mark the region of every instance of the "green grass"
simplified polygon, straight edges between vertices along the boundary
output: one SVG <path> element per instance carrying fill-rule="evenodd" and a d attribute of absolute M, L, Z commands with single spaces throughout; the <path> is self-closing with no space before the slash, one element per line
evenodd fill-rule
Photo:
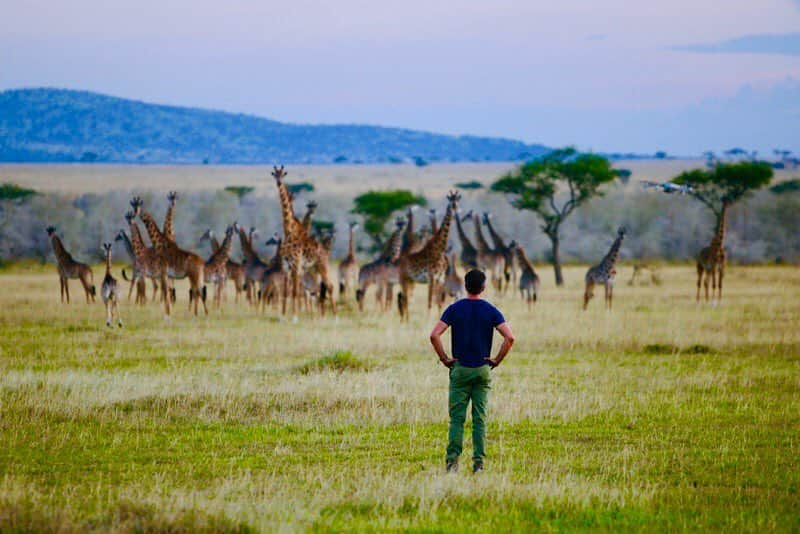
<path fill-rule="evenodd" d="M 697 530 L 797 531 L 800 527 L 800 433 L 800 333 L 796 327 L 800 276 L 794 268 L 731 268 L 728 295 L 720 308 L 694 304 L 690 267 L 665 267 L 663 287 L 617 287 L 612 313 L 593 300 L 587 313 L 580 312 L 580 268 L 567 268 L 568 287 L 560 290 L 544 285 L 541 300 L 531 312 L 515 298 L 499 300 L 519 340 L 507 362 L 493 373 L 487 471 L 476 477 L 465 470 L 452 476 L 442 472 L 447 426 L 447 372 L 429 351 L 426 334 L 436 315 L 424 316 L 424 286 L 417 289 L 410 325 L 398 325 L 393 314 L 343 312 L 337 319 L 301 317 L 297 325 L 229 303 L 208 318 L 190 318 L 182 301 L 168 323 L 157 306 L 122 305 L 125 329 L 107 330 L 100 305 L 58 304 L 58 282 L 53 272 L 6 269 L 0 281 L 0 530 L 133 531 L 415 530 L 419 531 L 524 530 Z"/>

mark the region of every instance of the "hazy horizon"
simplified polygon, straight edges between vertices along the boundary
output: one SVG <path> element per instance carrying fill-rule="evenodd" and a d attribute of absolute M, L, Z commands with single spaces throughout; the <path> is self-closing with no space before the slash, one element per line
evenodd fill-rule
<path fill-rule="evenodd" d="M 591 3 L 569 0 L 558 4 L 517 5 L 513 2 L 411 2 L 378 5 L 352 0 L 321 6 L 311 2 L 267 4 L 237 0 L 222 6 L 207 1 L 158 3 L 147 0 L 134 6 L 117 6 L 94 0 L 81 0 L 65 5 L 49 2 L 9 2 L 0 25 L 0 45 L 9 52 L 0 57 L 0 88 L 57 87 L 92 91 L 148 102 L 240 112 L 286 122 L 314 124 L 361 123 L 445 133 L 504 137 L 553 146 L 572 144 L 597 151 L 651 153 L 658 150 L 685 156 L 737 146 L 769 153 L 774 148 L 800 149 L 800 0 L 730 1 L 721 9 L 719 2 L 682 0 L 633 6 L 621 0 Z"/>

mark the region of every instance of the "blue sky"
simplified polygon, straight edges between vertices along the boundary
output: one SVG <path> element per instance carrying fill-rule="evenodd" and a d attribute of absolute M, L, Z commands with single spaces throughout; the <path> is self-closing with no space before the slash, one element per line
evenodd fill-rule
<path fill-rule="evenodd" d="M 562 0 L 558 2 L 406 0 L 402 2 L 353 0 L 284 2 L 179 0 L 125 3 L 102 0 L 4 0 L 0 28 L 0 88 L 51 86 L 86 89 L 149 101 L 246 112 L 285 121 L 311 123 L 366 123 L 418 128 L 441 132 L 505 136 L 552 145 L 576 144 L 585 150 L 690 153 L 740 146 L 765 152 L 777 147 L 800 150 L 800 0 L 684 0 L 633 2 L 626 0 Z"/>

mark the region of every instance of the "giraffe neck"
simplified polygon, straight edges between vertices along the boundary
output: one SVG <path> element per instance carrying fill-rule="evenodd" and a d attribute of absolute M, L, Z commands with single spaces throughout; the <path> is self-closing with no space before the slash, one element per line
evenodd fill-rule
<path fill-rule="evenodd" d="M 501 250 L 507 248 L 502 238 L 495 230 L 491 222 L 491 218 L 487 218 L 486 223 L 490 236 L 496 248 L 501 249 Z"/>
<path fill-rule="evenodd" d="M 227 262 L 232 248 L 232 232 L 227 232 L 225 237 L 221 246 L 217 243 L 216 249 L 209 260 L 208 264 L 215 268 Z"/>
<path fill-rule="evenodd" d="M 350 231 L 348 249 L 348 254 L 347 259 L 351 259 L 355 258 L 354 251 L 354 233 L 355 233 L 353 228 L 351 228 Z"/>
<path fill-rule="evenodd" d="M 307 209 L 307 210 L 303 218 L 301 223 L 302 225 L 306 230 L 306 231 L 310 231 L 312 227 L 313 213 L 312 209 Z"/>
<path fill-rule="evenodd" d="M 298 229 L 298 222 L 293 210 L 291 195 L 289 193 L 283 180 L 276 180 L 279 195 L 284 231 L 284 235 L 288 238 L 296 233 Z"/>
<path fill-rule="evenodd" d="M 250 242 L 246 233 L 243 228 L 239 227 L 238 231 L 242 250 L 244 257 L 249 260 L 254 258 L 255 254 L 253 250 Z"/>
<path fill-rule="evenodd" d="M 166 214 L 164 222 L 163 230 L 163 234 L 165 238 L 171 241 L 175 242 L 174 225 L 174 214 L 175 202 L 170 201 Z"/>
<path fill-rule="evenodd" d="M 475 249 L 469 238 L 466 234 L 462 226 L 460 218 L 457 213 L 455 218 L 456 222 L 456 226 L 458 235 L 462 245 L 463 249 L 474 251 Z"/>
<path fill-rule="evenodd" d="M 448 204 L 447 210 L 440 226 L 437 231 L 426 244 L 423 250 L 428 254 L 437 257 L 442 255 L 446 249 L 453 212 L 453 208 L 452 204 Z"/>
<path fill-rule="evenodd" d="M 718 251 L 722 249 L 725 236 L 726 224 L 727 209 L 728 205 L 724 203 L 720 215 L 719 222 L 714 236 L 711 243 L 710 248 L 715 251 Z"/>
<path fill-rule="evenodd" d="M 216 238 L 212 235 L 210 239 L 213 252 L 217 252 L 220 248 L 220 244 Z"/>
<path fill-rule="evenodd" d="M 479 216 L 477 214 L 473 216 L 475 227 L 476 235 L 476 239 L 479 248 L 482 252 L 489 253 L 493 252 L 487 241 L 485 239 L 482 230 Z"/>
<path fill-rule="evenodd" d="M 436 233 L 438 229 L 437 226 L 437 220 L 435 214 L 431 214 L 431 230 L 432 234 Z"/>
<path fill-rule="evenodd" d="M 408 249 L 412 244 L 416 242 L 416 238 L 414 234 L 414 220 L 413 211 L 409 211 L 407 217 L 407 223 L 403 240 L 403 246 Z"/>
<path fill-rule="evenodd" d="M 111 250 L 109 249 L 107 250 L 106 251 L 106 276 L 109 276 L 111 273 Z"/>
<path fill-rule="evenodd" d="M 62 243 L 59 237 L 54 233 L 51 237 L 51 241 L 55 256 L 58 262 L 63 264 L 72 261 L 71 255 L 67 252 Z"/>
<path fill-rule="evenodd" d="M 146 246 L 143 239 L 139 228 L 137 224 L 131 219 L 129 226 L 131 233 L 131 244 L 133 248 L 133 252 L 137 257 L 142 255 L 147 247 Z"/>
<path fill-rule="evenodd" d="M 609 269 L 613 268 L 618 257 L 622 242 L 624 238 L 624 234 L 618 236 L 612 245 L 609 251 L 603 260 L 601 265 L 606 268 Z"/>
<path fill-rule="evenodd" d="M 149 213 L 143 210 L 139 214 L 142 221 L 145 225 L 147 231 L 154 248 L 159 249 L 165 248 L 166 244 L 166 240 L 164 236 L 155 221 Z"/>
<path fill-rule="evenodd" d="M 386 260 L 393 261 L 399 256 L 402 247 L 403 239 L 403 229 L 397 229 L 390 237 L 386 243 L 378 261 Z"/>
<path fill-rule="evenodd" d="M 528 269 L 533 270 L 532 264 L 521 247 L 517 247 L 516 250 L 517 257 L 521 265 Z"/>

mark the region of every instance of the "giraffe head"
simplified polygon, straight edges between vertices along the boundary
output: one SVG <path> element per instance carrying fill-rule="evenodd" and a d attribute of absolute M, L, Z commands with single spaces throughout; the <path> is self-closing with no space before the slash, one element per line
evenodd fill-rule
<path fill-rule="evenodd" d="M 349 227 L 351 231 L 355 231 L 359 226 L 359 223 L 354 221 L 353 221 L 349 223 Z"/>
<path fill-rule="evenodd" d="M 131 225 L 135 217 L 135 213 L 132 211 L 128 211 L 125 215 L 126 222 Z"/>
<path fill-rule="evenodd" d="M 620 226 L 617 231 L 617 234 L 620 238 L 624 236 L 628 231 L 626 227 L 624 226 Z"/>
<path fill-rule="evenodd" d="M 728 207 L 732 203 L 730 197 L 727 195 L 723 195 L 720 200 L 721 200 L 723 207 Z"/>
<path fill-rule="evenodd" d="M 280 246 L 282 240 L 279 235 L 275 233 L 265 242 L 266 246 Z"/>
<path fill-rule="evenodd" d="M 137 196 L 138 197 L 133 197 L 133 198 L 130 202 L 130 204 L 133 209 L 134 216 L 135 215 L 139 215 L 143 206 L 143 202 L 142 198 Z"/>
<path fill-rule="evenodd" d="M 272 175 L 275 179 L 277 183 L 281 183 L 283 178 L 289 173 L 284 170 L 284 165 L 279 166 L 273 166 L 273 170 Z"/>
<path fill-rule="evenodd" d="M 461 222 L 463 222 L 472 218 L 473 216 L 473 210 L 468 210 L 461 218 Z"/>
<path fill-rule="evenodd" d="M 120 229 L 116 235 L 115 237 L 115 241 L 121 241 L 125 240 L 126 236 L 124 229 Z"/>
<path fill-rule="evenodd" d="M 52 237 L 55 233 L 56 232 L 56 228 L 55 227 L 51 225 L 46 228 L 46 233 L 47 231 L 48 236 Z"/>
<path fill-rule="evenodd" d="M 225 234 L 226 238 L 230 238 L 233 235 L 235 227 L 237 224 L 235 221 L 233 224 L 229 225 L 226 229 Z M 209 239 L 212 235 L 212 231 L 210 229 L 205 233 L 209 235 Z"/>
<path fill-rule="evenodd" d="M 461 198 L 461 194 L 457 191 L 454 190 L 450 190 L 447 196 L 447 198 L 449 205 L 453 210 L 457 210 L 457 205 Z"/>
<path fill-rule="evenodd" d="M 511 240 L 508 245 L 509 249 L 515 249 L 519 246 L 517 242 L 515 240 Z"/>
<path fill-rule="evenodd" d="M 489 225 L 490 223 L 490 218 L 493 216 L 488 212 L 483 212 L 482 215 L 483 222 L 485 225 Z"/>
<path fill-rule="evenodd" d="M 170 191 L 167 196 L 168 201 L 171 206 L 174 206 L 177 200 L 178 196 L 177 192 L 175 191 Z"/>
<path fill-rule="evenodd" d="M 313 214 L 318 206 L 317 202 L 312 200 L 312 201 L 307 202 L 306 206 L 310 214 Z"/>
<path fill-rule="evenodd" d="M 213 231 L 209 228 L 202 234 L 199 240 L 199 244 L 207 240 L 211 240 L 213 237 Z"/>
<path fill-rule="evenodd" d="M 102 245 L 104 250 L 107 255 L 110 255 L 112 244 L 110 243 L 103 243 L 103 245 Z"/>

